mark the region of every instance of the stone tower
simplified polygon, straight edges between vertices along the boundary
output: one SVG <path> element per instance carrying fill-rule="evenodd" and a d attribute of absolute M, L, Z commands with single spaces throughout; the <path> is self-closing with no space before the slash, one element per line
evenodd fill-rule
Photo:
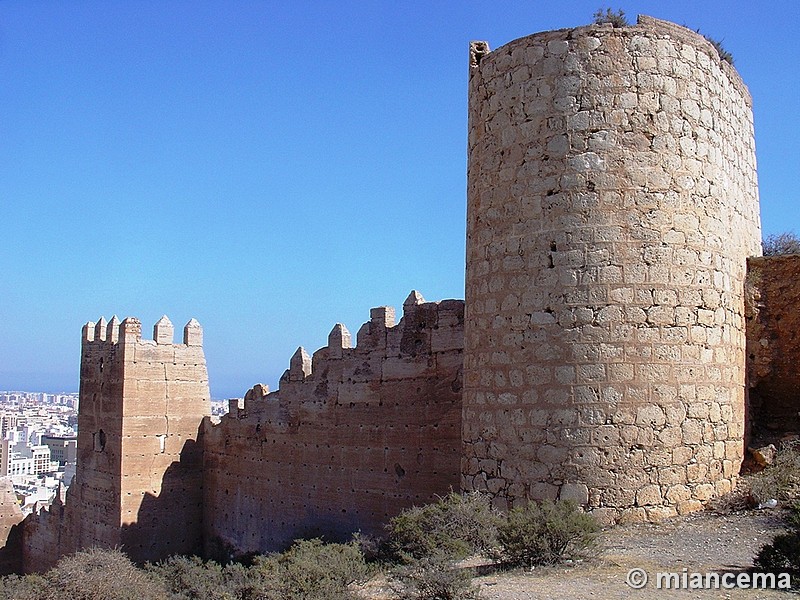
<path fill-rule="evenodd" d="M 88 323 L 83 330 L 80 390 L 77 475 L 70 490 L 69 509 L 78 512 L 76 550 L 93 546 L 120 547 L 136 562 L 159 560 L 173 554 L 192 554 L 201 552 L 202 500 L 202 453 L 197 434 L 203 417 L 210 414 L 210 398 L 200 325 L 193 319 L 185 326 L 183 344 L 173 344 L 173 326 L 166 316 L 155 325 L 153 340 L 141 340 L 141 322 L 131 317 L 119 323 L 115 317 L 109 322 Z"/>
<path fill-rule="evenodd" d="M 747 256 L 760 254 L 760 234 L 751 99 L 738 74 L 701 35 L 670 23 L 640 16 L 637 26 L 618 28 L 602 25 L 534 34 L 490 52 L 485 42 L 472 43 L 469 88 L 469 157 L 462 477 L 466 489 L 489 490 L 500 506 L 533 498 L 575 498 L 609 520 L 650 520 L 698 509 L 702 501 L 732 489 L 743 455 L 744 399 L 744 351 L 743 286 Z"/>

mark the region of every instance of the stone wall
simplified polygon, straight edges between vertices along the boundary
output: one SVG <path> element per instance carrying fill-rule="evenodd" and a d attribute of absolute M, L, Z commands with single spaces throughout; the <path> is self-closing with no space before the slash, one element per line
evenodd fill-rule
<path fill-rule="evenodd" d="M 636 27 L 601 25 L 531 35 L 491 52 L 485 42 L 472 43 L 470 61 L 466 304 L 453 299 L 430 304 L 412 291 L 397 325 L 391 307 L 373 308 L 354 345 L 346 327 L 336 324 L 326 345 L 311 356 L 299 348 L 275 393 L 258 384 L 215 425 L 209 418 L 209 393 L 200 325 L 191 320 L 184 330 L 184 344 L 173 344 L 173 326 L 165 317 L 154 327 L 154 341 L 143 340 L 138 320 L 88 323 L 83 334 L 77 474 L 65 501 L 24 521 L 24 567 L 27 572 L 45 570 L 63 554 L 90 546 L 119 546 L 139 562 L 181 553 L 221 558 L 285 548 L 294 538 L 314 536 L 340 541 L 356 531 L 380 534 L 389 517 L 457 488 L 488 491 L 502 508 L 534 498 L 573 498 L 607 521 L 653 520 L 698 509 L 706 499 L 731 490 L 742 460 L 745 419 L 745 257 L 761 253 L 751 100 L 737 73 L 702 36 L 673 24 L 641 16 Z M 796 422 L 796 321 L 798 257 L 751 260 L 747 335 L 752 412 L 765 422 Z"/>
<path fill-rule="evenodd" d="M 483 41 L 472 45 L 469 90 L 469 133 L 463 486 L 491 492 L 500 506 L 535 498 L 573 497 L 609 520 L 656 519 L 700 508 L 702 501 L 731 490 L 743 456 L 745 349 L 743 290 L 747 257 L 761 252 L 751 100 L 737 73 L 702 36 L 673 24 L 642 17 L 633 27 L 592 26 L 531 35 L 491 52 Z"/>
<path fill-rule="evenodd" d="M 800 254 L 752 258 L 748 261 L 747 328 L 748 381 L 749 395 L 749 419 L 756 434 L 784 433 L 789 431 L 800 432 L 800 335 Z"/>
<path fill-rule="evenodd" d="M 387 520 L 408 506 L 423 504 L 459 486 L 463 328 L 463 301 L 449 300 L 428 304 L 414 291 L 405 303 L 402 321 L 395 326 L 394 308 L 372 308 L 370 321 L 360 328 L 354 348 L 347 328 L 337 323 L 329 337 L 328 345 L 309 356 L 301 347 L 293 356 L 276 392 L 270 393 L 260 384 L 248 392 L 242 407 L 234 404 L 218 425 L 205 424 L 205 554 L 223 559 L 241 553 L 283 550 L 294 538 L 321 535 L 330 540 L 346 540 L 353 532 L 380 533 Z"/>

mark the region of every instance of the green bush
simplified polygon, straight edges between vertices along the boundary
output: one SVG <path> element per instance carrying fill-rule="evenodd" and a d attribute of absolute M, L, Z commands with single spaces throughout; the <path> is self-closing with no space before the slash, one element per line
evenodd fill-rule
<path fill-rule="evenodd" d="M 192 599 L 215 600 L 227 600 L 240 597 L 230 589 L 225 578 L 223 568 L 218 564 L 212 561 L 205 562 L 196 556 L 190 557 L 175 556 L 155 565 L 148 565 L 147 570 L 162 580 L 168 590 L 172 593 L 175 600 Z"/>
<path fill-rule="evenodd" d="M 469 573 L 463 570 L 456 568 L 453 562 L 439 554 L 433 556 L 413 560 L 408 564 L 395 568 L 389 575 L 390 587 L 396 598 L 403 600 L 474 600 L 480 597 L 478 588 L 472 585 Z"/>
<path fill-rule="evenodd" d="M 723 45 L 721 41 L 711 37 L 707 35 L 702 35 L 708 42 L 712 44 L 717 51 L 721 60 L 728 62 L 730 65 L 734 65 L 734 60 L 733 56 Z"/>
<path fill-rule="evenodd" d="M 355 598 L 347 587 L 352 583 L 366 579 L 369 571 L 357 544 L 325 544 L 319 539 L 296 541 L 290 549 L 281 554 L 254 557 L 252 566 L 248 567 L 238 563 L 233 563 L 223 567 L 212 561 L 204 562 L 199 558 L 173 557 L 157 565 L 152 565 L 147 568 L 163 581 L 175 600 L 291 600 L 298 599 L 321 600 L 325 599 L 343 600 Z"/>
<path fill-rule="evenodd" d="M 255 558 L 253 566 L 250 568 L 251 584 L 254 588 L 254 597 L 266 600 L 291 600 L 295 599 L 316 600 L 349 600 L 357 597 L 348 587 L 352 583 L 366 580 L 369 575 L 369 569 L 356 543 L 342 544 L 325 544 L 318 539 L 296 541 L 289 550 L 284 553 Z"/>
<path fill-rule="evenodd" d="M 441 498 L 435 503 L 407 509 L 392 519 L 388 525 L 389 535 L 388 545 L 392 559 L 404 562 L 439 555 L 454 560 L 458 560 L 477 553 L 486 554 L 496 546 L 496 539 L 498 516 L 493 510 L 488 497 L 477 492 L 462 494 L 453 492 Z"/>
<path fill-rule="evenodd" d="M 619 9 L 615 12 L 610 8 L 605 8 L 607 9 L 599 8 L 593 15 L 593 20 L 594 24 L 600 24 L 609 23 L 616 28 L 630 26 L 623 10 Z"/>
<path fill-rule="evenodd" d="M 786 521 L 788 528 L 787 532 L 777 535 L 771 543 L 765 545 L 760 549 L 754 562 L 755 569 L 764 572 L 779 574 L 780 573 L 790 573 L 793 588 L 800 588 L 800 503 L 795 503 L 790 509 Z"/>
<path fill-rule="evenodd" d="M 583 558 L 595 549 L 599 526 L 594 517 L 581 511 L 572 500 L 558 502 L 546 501 L 540 504 L 531 501 L 527 506 L 512 509 L 498 528 L 498 539 L 502 549 L 501 558 L 512 566 L 526 566 L 555 564 L 568 559 Z"/>

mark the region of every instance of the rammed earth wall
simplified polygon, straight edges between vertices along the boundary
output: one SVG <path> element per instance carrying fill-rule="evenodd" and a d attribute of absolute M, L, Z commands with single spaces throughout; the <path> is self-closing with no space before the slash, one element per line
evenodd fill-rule
<path fill-rule="evenodd" d="M 24 569 L 28 572 L 45 571 L 62 556 L 88 547 L 120 548 L 137 562 L 162 560 L 173 554 L 199 554 L 202 550 L 202 441 L 197 438 L 203 418 L 210 413 L 210 399 L 201 328 L 193 319 L 184 328 L 182 345 L 173 343 L 174 327 L 165 316 L 155 325 L 153 340 L 142 340 L 141 324 L 136 318 L 89 323 L 83 328 L 78 431 L 78 460 L 76 473 L 68 492 L 65 506 L 57 502 L 47 511 L 29 516 L 24 523 Z"/>
<path fill-rule="evenodd" d="M 573 497 L 609 519 L 636 520 L 655 519 L 700 508 L 702 501 L 731 490 L 743 458 L 745 355 L 743 290 L 747 257 L 761 252 L 751 98 L 736 72 L 703 37 L 674 24 L 643 17 L 632 27 L 593 26 L 531 35 L 489 52 L 485 43 L 473 43 L 470 71 L 463 487 L 491 492 L 501 506 L 534 498 Z"/>
<path fill-rule="evenodd" d="M 800 254 L 752 258 L 748 261 L 747 326 L 748 379 L 749 395 L 749 417 L 758 435 L 779 432 L 800 431 L 800 318 Z"/>
<path fill-rule="evenodd" d="M 463 301 L 425 302 L 414 292 L 404 304 L 402 320 L 397 324 L 391 307 L 373 308 L 370 321 L 359 330 L 354 348 L 348 331 L 340 324 L 330 333 L 328 346 L 309 356 L 301 347 L 293 357 L 278 391 L 268 394 L 261 384 L 249 392 L 242 408 L 234 406 L 218 425 L 205 428 L 205 553 L 222 559 L 240 553 L 285 549 L 295 538 L 322 535 L 329 539 L 347 540 L 355 531 L 380 535 L 387 520 L 409 506 L 422 504 L 459 487 L 463 328 Z"/>

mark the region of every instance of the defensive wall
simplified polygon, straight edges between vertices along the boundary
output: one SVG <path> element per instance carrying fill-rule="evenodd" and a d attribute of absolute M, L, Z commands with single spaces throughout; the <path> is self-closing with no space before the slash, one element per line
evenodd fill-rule
<path fill-rule="evenodd" d="M 22 570 L 22 528 L 20 524 L 23 520 L 23 515 L 10 478 L 0 478 L 0 574 L 17 573 Z"/>
<path fill-rule="evenodd" d="M 800 255 L 753 257 L 748 262 L 748 283 L 746 296 L 749 409 L 748 421 L 755 437 L 771 440 L 776 433 L 800 432 L 800 319 Z"/>
<path fill-rule="evenodd" d="M 130 497 L 142 499 L 137 509 L 87 503 L 95 490 L 80 479 L 97 480 L 88 464 L 82 466 L 66 495 L 24 521 L 9 484 L 2 488 L 0 526 L 7 542 L 0 555 L 2 572 L 47 570 L 62 556 L 92 545 L 121 547 L 141 560 L 157 560 L 177 551 L 165 545 L 144 545 L 130 533 L 142 531 L 162 544 L 191 541 L 191 550 L 217 559 L 284 548 L 293 538 L 322 535 L 329 539 L 344 539 L 356 531 L 380 534 L 386 520 L 407 506 L 422 504 L 458 486 L 461 454 L 463 301 L 425 302 L 413 292 L 397 325 L 392 307 L 372 308 L 371 319 L 360 328 L 355 348 L 345 327 L 338 323 L 330 333 L 328 345 L 310 356 L 301 348 L 295 353 L 276 393 L 259 384 L 250 390 L 241 406 L 236 400 L 218 425 L 197 412 L 192 419 L 205 458 L 201 469 L 196 453 L 173 453 L 169 462 L 150 472 L 151 479 L 137 491 L 129 487 Z M 752 406 L 749 423 L 782 432 L 795 426 L 793 421 L 776 424 L 776 414 L 796 418 L 800 406 L 794 366 L 800 358 L 794 314 L 800 290 L 800 256 L 751 258 L 748 280 L 747 339 Z M 94 327 L 84 331 L 84 392 L 94 397 L 101 358 L 105 375 L 110 353 L 90 338 Z M 178 367 L 171 351 L 163 349 L 168 354 L 149 361 L 149 371 L 134 370 L 135 375 L 120 377 L 131 391 L 153 384 L 153 365 Z M 177 347 L 177 354 L 203 365 L 199 326 L 193 325 L 194 346 Z M 189 406 L 202 405 L 208 397 L 202 385 L 183 392 L 196 395 Z M 187 500 L 197 502 L 197 490 L 202 490 L 203 518 L 187 509 Z M 184 514 L 178 532 L 171 510 Z M 82 437 L 95 453 L 95 436 Z M 95 402 L 86 402 L 84 411 L 95 413 Z M 103 428 L 108 422 L 81 421 Z M 153 343 L 138 341 L 141 346 L 153 351 Z M 125 480 L 121 464 L 115 479 Z M 139 405 L 150 411 L 152 398 Z M 132 413 L 136 404 L 124 400 Z"/>
<path fill-rule="evenodd" d="M 413 291 L 397 324 L 391 307 L 374 308 L 354 340 L 341 323 L 332 328 L 327 346 L 309 355 L 299 347 L 274 393 L 259 383 L 215 425 L 209 418 L 208 388 L 200 325 L 190 320 L 182 344 L 173 344 L 173 327 L 165 317 L 154 328 L 154 340 L 142 340 L 138 320 L 88 323 L 82 336 L 78 473 L 65 499 L 23 521 L 25 571 L 45 570 L 62 554 L 93 545 L 120 546 L 139 561 L 198 551 L 215 558 L 282 549 L 298 536 L 344 539 L 356 530 L 378 534 L 391 515 L 456 488 L 483 490 L 502 508 L 534 498 L 573 498 L 607 522 L 654 520 L 693 510 L 733 487 L 743 458 L 746 427 L 794 427 L 798 420 L 798 330 L 795 309 L 800 298 L 800 256 L 760 258 L 760 232 L 750 96 L 736 73 L 702 36 L 672 24 L 642 16 L 633 27 L 594 26 L 535 34 L 490 52 L 485 42 L 472 43 L 470 56 L 467 257 L 466 301 L 427 302 Z M 12 532 L 18 516 L 6 510 L 0 520 Z"/>
<path fill-rule="evenodd" d="M 260 384 L 248 392 L 242 408 L 234 405 L 218 425 L 205 425 L 205 553 L 223 558 L 233 554 L 286 548 L 294 538 L 324 535 L 327 539 L 346 540 L 355 531 L 379 535 L 388 519 L 409 506 L 426 503 L 459 486 L 460 473 L 463 301 L 426 302 L 414 291 L 404 303 L 401 321 L 396 324 L 393 307 L 372 308 L 369 321 L 359 329 L 354 348 L 347 328 L 338 323 L 330 333 L 327 346 L 309 355 L 299 347 L 280 381 L 280 390 L 270 393 Z"/>

